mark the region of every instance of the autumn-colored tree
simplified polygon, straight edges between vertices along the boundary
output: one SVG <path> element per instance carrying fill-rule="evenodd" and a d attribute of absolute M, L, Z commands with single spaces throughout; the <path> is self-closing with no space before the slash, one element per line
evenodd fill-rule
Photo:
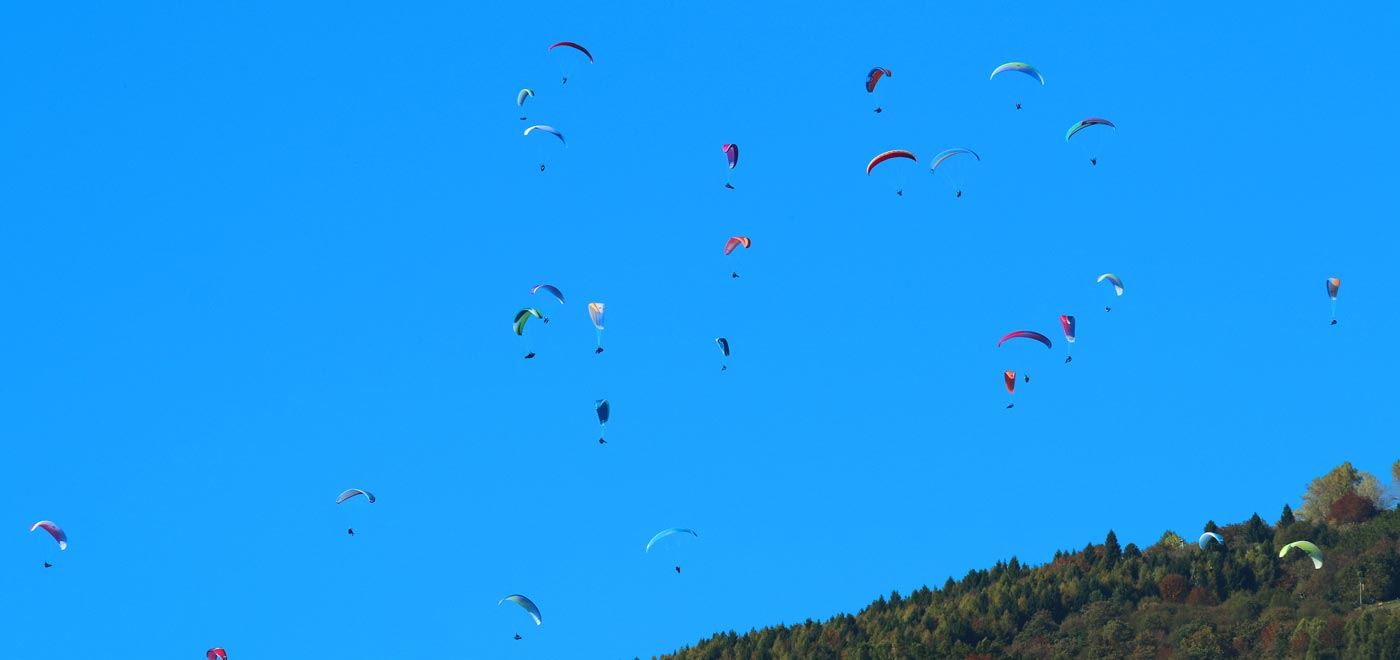
<path fill-rule="evenodd" d="M 1302 511 L 1304 520 L 1319 522 L 1325 520 L 1332 504 L 1348 493 L 1354 493 L 1369 501 L 1378 508 L 1383 504 L 1384 494 L 1378 479 L 1374 475 L 1355 469 L 1350 462 L 1345 462 L 1331 470 L 1328 474 L 1313 480 L 1303 497 L 1304 503 Z"/>
<path fill-rule="evenodd" d="M 1182 602 L 1187 594 L 1187 581 L 1185 577 L 1179 574 L 1172 573 L 1164 576 L 1158 583 L 1159 592 L 1163 601 L 1168 602 L 1178 603 Z"/>
<path fill-rule="evenodd" d="M 1376 505 L 1355 493 L 1347 493 L 1333 503 L 1329 509 L 1328 516 L 1328 521 L 1337 524 L 1359 523 L 1371 519 L 1377 512 Z"/>
<path fill-rule="evenodd" d="M 1215 597 L 1207 590 L 1199 586 L 1194 586 L 1187 595 L 1185 602 L 1189 605 L 1206 606 L 1212 606 L 1217 604 Z"/>

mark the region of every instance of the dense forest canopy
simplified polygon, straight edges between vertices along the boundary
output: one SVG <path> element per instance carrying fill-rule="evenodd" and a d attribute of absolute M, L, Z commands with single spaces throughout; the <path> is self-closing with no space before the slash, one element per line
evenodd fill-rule
<path fill-rule="evenodd" d="M 1387 492 L 1378 478 L 1344 463 L 1310 483 L 1298 513 L 1286 504 L 1272 526 L 1256 514 L 1246 521 L 1227 525 L 1206 521 L 1200 537 L 1167 531 L 1152 546 L 1120 545 L 1114 531 L 1079 550 L 1057 552 L 1051 562 L 1031 568 L 1014 557 L 935 588 L 923 587 L 905 596 L 895 592 L 854 614 L 739 633 L 718 634 L 663 660 L 874 660 L 1119 658 L 1212 660 L 1229 658 L 1400 659 L 1400 511 L 1392 507 L 1394 490 Z M 1325 558 L 1320 569 L 1300 550 L 1279 558 L 1279 549 L 1294 541 L 1312 541 Z M 1392 467 L 1393 488 L 1400 487 L 1400 463 Z"/>

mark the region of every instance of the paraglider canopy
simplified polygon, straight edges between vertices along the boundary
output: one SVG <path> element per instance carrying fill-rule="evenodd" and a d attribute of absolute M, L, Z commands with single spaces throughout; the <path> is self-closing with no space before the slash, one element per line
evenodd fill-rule
<path fill-rule="evenodd" d="M 725 246 L 724 252 L 727 256 L 734 251 L 737 247 L 742 245 L 747 250 L 751 245 L 751 241 L 748 237 L 742 236 L 735 236 L 728 239 Z"/>
<path fill-rule="evenodd" d="M 498 602 L 498 606 L 507 601 L 514 602 L 527 611 L 534 620 L 537 625 L 542 625 L 542 617 L 538 608 L 528 597 L 518 594 L 505 597 Z"/>
<path fill-rule="evenodd" d="M 549 46 L 549 50 L 551 51 L 557 47 L 563 46 L 575 49 L 587 56 L 590 63 L 594 63 L 594 58 L 588 50 L 582 46 L 576 43 L 568 41 L 560 41 Z"/>
<path fill-rule="evenodd" d="M 726 338 L 721 337 L 714 340 L 720 348 L 724 356 L 730 356 L 730 351 L 729 344 Z"/>
<path fill-rule="evenodd" d="M 554 135 L 563 143 L 567 146 L 564 136 L 557 130 L 551 126 L 545 125 L 534 125 L 525 129 L 523 135 L 527 136 L 533 131 L 537 130 Z"/>
<path fill-rule="evenodd" d="M 565 302 L 564 297 L 558 288 L 548 284 L 541 284 L 532 287 L 530 291 L 532 295 L 537 293 L 542 290 L 554 296 L 562 305 Z"/>
<path fill-rule="evenodd" d="M 1005 385 L 1008 392 L 1014 394 L 1014 390 L 1016 382 L 1016 372 L 1008 370 L 1004 372 Z"/>
<path fill-rule="evenodd" d="M 650 548 L 661 539 L 678 534 L 689 534 L 698 538 L 698 534 L 693 530 L 686 528 L 673 527 L 660 531 L 651 538 L 646 545 L 645 552 L 649 552 Z"/>
<path fill-rule="evenodd" d="M 1119 296 L 1123 295 L 1124 290 L 1122 281 L 1115 275 L 1111 273 L 1105 273 L 1098 277 L 1097 282 L 1109 281 L 1113 286 L 1117 295 Z"/>
<path fill-rule="evenodd" d="M 737 165 L 739 153 L 737 144 L 725 144 L 721 147 L 726 155 L 729 169 L 734 169 Z"/>
<path fill-rule="evenodd" d="M 1200 537 L 1198 543 L 1199 547 L 1204 550 L 1207 546 L 1211 539 L 1213 539 L 1222 546 L 1224 546 L 1224 539 L 1219 534 L 1212 532 L 1205 532 Z"/>
<path fill-rule="evenodd" d="M 1327 292 L 1332 301 L 1336 301 L 1340 283 L 1340 278 L 1331 278 L 1326 281 Z"/>
<path fill-rule="evenodd" d="M 600 425 L 606 425 L 610 416 L 610 405 L 607 399 L 600 399 L 595 401 L 595 410 L 599 419 Z"/>
<path fill-rule="evenodd" d="M 58 544 L 61 550 L 66 550 L 67 542 L 66 533 L 57 525 L 51 521 L 46 520 L 42 520 L 33 524 L 30 531 L 32 532 L 38 529 L 43 529 L 51 535 Z"/>
<path fill-rule="evenodd" d="M 969 149 L 961 148 L 953 148 L 941 152 L 936 155 L 931 168 L 931 172 L 936 171 L 938 167 L 942 162 L 955 155 L 962 154 L 968 154 L 972 156 L 980 162 L 980 157 L 976 153 Z"/>
<path fill-rule="evenodd" d="M 880 79 L 885 76 L 892 77 L 892 73 L 888 68 L 877 67 L 870 70 L 867 76 L 865 87 L 868 93 L 873 93 Z"/>
<path fill-rule="evenodd" d="M 604 303 L 592 302 L 588 306 L 589 315 L 596 329 L 600 331 L 604 329 Z"/>
<path fill-rule="evenodd" d="M 207 660 L 227 660 L 227 653 L 222 647 L 215 647 L 207 650 L 206 655 Z"/>
<path fill-rule="evenodd" d="M 1323 556 L 1321 550 L 1313 543 L 1306 541 L 1296 541 L 1287 544 L 1280 549 L 1279 554 L 1279 558 L 1284 558 L 1290 549 L 1297 548 L 1305 552 L 1313 562 L 1315 569 L 1320 569 L 1323 565 Z"/>
<path fill-rule="evenodd" d="M 515 316 L 512 327 L 516 335 L 523 336 L 523 330 L 526 322 L 530 316 L 543 319 L 543 317 L 539 310 L 532 308 L 521 309 Z"/>
<path fill-rule="evenodd" d="M 535 94 L 530 88 L 524 88 L 519 91 L 517 98 L 517 105 L 521 107 L 528 97 L 533 97 Z"/>
<path fill-rule="evenodd" d="M 376 500 L 375 496 L 370 492 L 359 489 L 352 488 L 344 491 L 337 497 L 335 503 L 340 504 L 356 496 L 363 495 L 370 504 L 374 503 Z"/>
<path fill-rule="evenodd" d="M 1068 343 L 1075 343 L 1075 317 L 1067 315 L 1062 315 L 1060 319 L 1063 331 Z"/>
<path fill-rule="evenodd" d="M 1009 62 L 995 68 L 988 80 L 993 79 L 999 74 L 1008 71 L 1014 71 L 1023 73 L 1037 79 L 1043 86 L 1045 83 L 1043 76 L 1036 68 L 1029 64 L 1022 62 Z"/>
<path fill-rule="evenodd" d="M 867 166 L 867 174 L 868 176 L 875 166 L 887 160 L 894 158 L 906 158 L 917 162 L 916 156 L 911 152 L 904 150 L 890 150 L 882 153 L 873 158 Z"/>
<path fill-rule="evenodd" d="M 1043 334 L 1037 332 L 1024 330 L 1010 333 L 1003 337 L 998 343 L 998 347 L 1008 340 L 1014 338 L 1026 338 L 1041 342 L 1048 348 L 1052 348 L 1051 340 Z"/>
<path fill-rule="evenodd" d="M 1108 126 L 1116 131 L 1116 127 L 1113 123 L 1106 119 L 1098 118 L 1087 118 L 1072 125 L 1066 134 L 1065 138 L 1068 142 L 1071 137 L 1088 127 L 1099 125 Z"/>

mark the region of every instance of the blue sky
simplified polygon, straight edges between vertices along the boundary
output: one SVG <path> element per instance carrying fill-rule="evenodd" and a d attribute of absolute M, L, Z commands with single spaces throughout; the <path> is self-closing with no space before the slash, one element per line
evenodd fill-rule
<path fill-rule="evenodd" d="M 828 616 L 1013 556 L 1035 564 L 1115 530 L 1125 544 L 1295 505 L 1308 480 L 1345 460 L 1386 477 L 1394 452 L 1395 297 L 1394 92 L 1381 68 L 1399 17 L 1393 3 L 1280 4 L 1267 13 L 1211 3 L 1163 3 L 1074 11 L 1026 3 L 895 3 L 834 9 L 805 3 L 545 3 L 531 8 L 350 3 L 127 3 L 116 6 L 19 6 L 0 8 L 0 291 L 4 301 L 0 378 L 0 621 L 0 654 L 18 658 L 193 658 L 219 644 L 234 658 L 461 656 L 517 659 L 648 657 L 720 632 Z M 1096 168 L 1061 137 L 1074 120 L 1107 116 L 1120 127 Z M 959 145 L 979 151 L 961 200 L 926 169 L 929 155 Z M 892 172 L 862 173 L 873 154 L 898 147 L 921 155 L 897 197 Z M 528 327 L 536 360 L 508 327 L 515 310 L 533 304 L 553 320 Z M 1048 84 L 986 76 L 1010 59 L 1038 65 Z M 1001 334 L 1026 327 L 1053 336 L 1055 347 L 995 345 Z M 586 302 L 607 303 L 606 353 L 596 356 Z M 890 67 L 877 116 L 861 83 L 871 66 Z M 1057 317 L 1079 317 L 1075 362 L 1066 366 Z M 679 524 L 701 534 L 642 553 L 653 532 Z M 72 539 L 65 553 L 27 525 L 55 519 Z M 536 120 L 562 129 L 568 148 L 520 132 Z M 609 445 L 599 447 L 593 401 L 610 398 Z M 545 47 L 565 38 L 590 47 L 591 66 Z M 536 599 L 545 625 L 498 599 L 515 592 Z M 723 188 L 725 142 L 742 146 L 732 192 Z M 1002 370 L 1031 373 L 1007 411 Z M 374 490 L 380 501 L 332 504 L 347 486 Z M 752 236 L 753 248 L 724 258 L 721 246 L 731 234 Z M 1335 328 L 1322 285 L 1343 278 Z M 542 281 L 562 288 L 567 305 L 528 295 Z M 1129 291 L 1117 300 L 1095 276 L 1118 272 Z M 521 86 L 536 89 L 522 123 L 513 99 Z M 715 336 L 734 347 L 723 374 Z"/>

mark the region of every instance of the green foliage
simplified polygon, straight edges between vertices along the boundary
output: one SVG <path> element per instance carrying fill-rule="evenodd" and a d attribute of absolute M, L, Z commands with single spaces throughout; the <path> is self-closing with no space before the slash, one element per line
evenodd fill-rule
<path fill-rule="evenodd" d="M 1202 550 L 1170 531 L 1144 552 L 1131 543 L 1120 549 L 1114 533 L 1078 552 L 1059 551 L 1052 562 L 1032 568 L 1015 558 L 986 570 L 975 570 L 934 590 L 924 587 L 907 594 L 884 595 L 858 614 L 841 614 L 829 620 L 718 635 L 669 656 L 665 660 L 962 660 L 977 658 L 1041 660 L 1105 658 L 1275 659 L 1400 660 L 1400 510 L 1374 511 L 1365 520 L 1332 525 L 1325 516 L 1295 520 L 1286 506 L 1278 527 L 1273 529 L 1256 514 L 1244 523 L 1213 526 L 1227 543 Z M 1283 542 L 1310 539 L 1327 553 L 1322 570 L 1298 555 L 1281 561 L 1276 554 Z"/>

